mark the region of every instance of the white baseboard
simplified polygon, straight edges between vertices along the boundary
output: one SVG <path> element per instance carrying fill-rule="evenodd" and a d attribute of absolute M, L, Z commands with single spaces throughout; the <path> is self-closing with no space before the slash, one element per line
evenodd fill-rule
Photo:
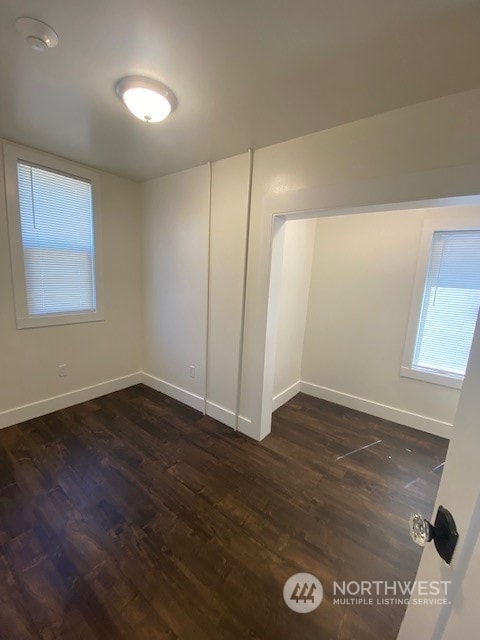
<path fill-rule="evenodd" d="M 258 433 L 258 429 L 253 426 L 251 419 L 244 417 L 240 415 L 238 421 L 238 432 L 239 432 L 257 441 L 259 441 L 263 438 L 259 438 Z"/>
<path fill-rule="evenodd" d="M 177 400 L 182 403 L 201 412 L 204 412 L 204 397 L 195 394 L 168 382 L 164 380 L 143 372 L 141 375 L 141 382 L 147 386 Z"/>
<path fill-rule="evenodd" d="M 141 380 L 144 384 L 197 410 L 203 412 L 205 408 L 204 397 L 193 393 L 149 374 L 141 373 Z M 235 427 L 235 413 L 213 402 L 207 400 L 207 415 L 227 426 L 234 429 Z M 253 433 L 251 419 L 239 415 L 238 427 L 238 431 L 254 439 L 258 440 L 257 436 Z"/>
<path fill-rule="evenodd" d="M 207 401 L 207 415 L 227 426 L 233 429 L 236 429 L 236 416 L 235 412 L 230 410 L 210 401 Z M 240 415 L 238 422 L 238 431 L 252 437 L 251 432 L 251 420 Z"/>
<path fill-rule="evenodd" d="M 142 383 L 175 399 L 201 412 L 204 410 L 204 398 L 163 380 L 142 372 L 138 372 L 128 375 L 8 410 L 0 413 L 0 429 L 10 426 L 120 390 L 136 384 Z M 273 411 L 300 392 L 335 403 L 426 432 L 449 439 L 452 433 L 452 424 L 365 399 L 304 381 L 299 381 L 273 398 Z M 235 428 L 235 413 L 208 400 L 207 405 L 208 415 L 231 428 Z M 238 431 L 254 439 L 259 440 L 257 430 L 250 419 L 239 415 Z"/>
<path fill-rule="evenodd" d="M 272 411 L 276 410 L 293 398 L 296 394 L 300 392 L 301 388 L 301 382 L 299 379 L 297 382 L 285 389 L 274 397 L 272 403 Z"/>
<path fill-rule="evenodd" d="M 126 376 L 110 380 L 77 390 L 11 409 L 0 413 L 0 429 L 20 423 L 59 410 L 123 389 L 136 384 L 142 383 L 199 411 L 204 412 L 204 398 L 149 374 L 142 372 L 138 372 Z M 209 401 L 207 405 L 208 415 L 229 427 L 234 429 L 236 421 L 234 412 Z M 257 439 L 252 430 L 252 424 L 250 419 L 240 416 L 239 419 L 238 430 L 248 436 Z"/>
<path fill-rule="evenodd" d="M 304 381 L 300 381 L 301 392 L 306 394 L 360 411 L 410 427 L 449 439 L 452 434 L 452 424 L 397 408 L 386 405 Z"/>
<path fill-rule="evenodd" d="M 77 390 L 11 409 L 0 413 L 0 428 L 4 428 L 10 426 L 59 410 L 123 389 L 141 382 L 141 373 L 137 372 L 132 374 L 100 383 Z"/>
<path fill-rule="evenodd" d="M 217 404 L 207 400 L 207 415 L 233 429 L 235 429 L 236 425 L 236 414 L 232 411 L 225 408 Z"/>

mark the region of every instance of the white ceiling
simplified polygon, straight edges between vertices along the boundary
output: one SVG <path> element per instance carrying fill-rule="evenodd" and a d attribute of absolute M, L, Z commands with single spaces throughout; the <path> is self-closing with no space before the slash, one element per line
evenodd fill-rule
<path fill-rule="evenodd" d="M 245 151 L 250 146 L 257 148 L 413 103 L 480 86 L 480 1 L 448 0 L 0 0 L 0 136 L 33 146 L 138 180 L 147 179 Z M 159 79 L 171 87 L 179 99 L 178 110 L 163 123 L 147 125 L 133 118 L 115 95 L 113 87 L 117 79 L 128 74 L 143 74 Z M 41 54 L 33 52 L 15 31 L 14 22 L 18 16 L 34 17 L 50 24 L 60 36 L 59 47 Z"/>

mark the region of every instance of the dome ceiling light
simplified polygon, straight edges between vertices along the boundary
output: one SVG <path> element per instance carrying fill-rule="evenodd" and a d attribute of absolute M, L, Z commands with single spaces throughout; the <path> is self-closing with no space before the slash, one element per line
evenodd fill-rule
<path fill-rule="evenodd" d="M 139 76 L 129 76 L 121 79 L 115 84 L 115 91 L 133 115 L 147 123 L 159 122 L 165 119 L 177 107 L 177 101 L 173 92 L 165 85 L 155 80 Z"/>
<path fill-rule="evenodd" d="M 54 30 L 48 25 L 38 20 L 27 17 L 18 17 L 15 22 L 15 27 L 17 31 L 27 42 L 34 51 L 41 52 L 58 45 L 58 37 Z"/>

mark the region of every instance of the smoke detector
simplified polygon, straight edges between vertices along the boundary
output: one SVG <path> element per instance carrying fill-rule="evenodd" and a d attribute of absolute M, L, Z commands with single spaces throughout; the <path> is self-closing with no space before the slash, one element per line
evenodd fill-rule
<path fill-rule="evenodd" d="M 36 19 L 25 17 L 19 17 L 15 22 L 15 26 L 17 31 L 27 42 L 34 51 L 41 52 L 54 47 L 58 44 L 58 37 L 54 30 L 48 25 Z"/>

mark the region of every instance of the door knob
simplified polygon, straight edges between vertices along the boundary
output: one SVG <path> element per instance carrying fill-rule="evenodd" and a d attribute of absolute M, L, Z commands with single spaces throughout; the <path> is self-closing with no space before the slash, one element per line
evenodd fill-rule
<path fill-rule="evenodd" d="M 411 514 L 409 522 L 410 535 L 415 543 L 422 547 L 433 539 L 436 549 L 440 556 L 447 564 L 451 563 L 452 556 L 458 540 L 458 534 L 454 520 L 450 512 L 442 506 L 439 505 L 434 526 L 420 514 L 416 513 Z"/>

